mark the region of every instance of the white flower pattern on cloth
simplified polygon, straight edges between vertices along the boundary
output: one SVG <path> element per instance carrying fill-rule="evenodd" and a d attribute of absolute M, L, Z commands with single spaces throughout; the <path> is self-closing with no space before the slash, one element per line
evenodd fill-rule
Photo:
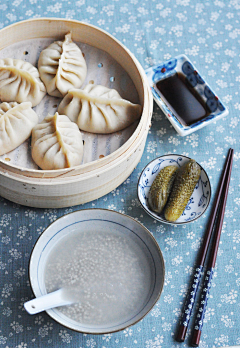
<path fill-rule="evenodd" d="M 142 170 L 147 164 L 158 156 L 171 153 L 180 154 L 194 158 L 204 167 L 210 178 L 214 197 L 228 148 L 232 146 L 235 151 L 232 175 L 219 251 L 201 338 L 200 348 L 218 347 L 240 345 L 240 294 L 240 275 L 239 271 L 240 259 L 240 230 L 239 226 L 240 198 L 240 183 L 239 179 L 240 161 L 239 131 L 240 123 L 240 104 L 239 97 L 240 75 L 239 50 L 240 26 L 239 18 L 240 4 L 238 0 L 222 1 L 177 0 L 159 1 L 150 0 L 108 1 L 78 0 L 74 2 L 67 0 L 16 0 L 10 1 L 2 0 L 0 4 L 0 29 L 21 20 L 43 17 L 59 17 L 79 20 L 97 26 L 113 35 L 131 50 L 145 69 L 181 54 L 187 54 L 201 74 L 229 109 L 229 115 L 225 118 L 185 137 L 179 137 L 158 107 L 154 105 L 152 124 L 142 158 L 136 169 L 122 185 L 105 196 L 87 204 L 65 209 L 36 209 L 17 205 L 0 197 L 0 348 L 37 348 L 41 346 L 47 348 L 125 348 L 179 348 L 180 346 L 174 339 L 181 315 L 181 311 L 190 280 L 196 267 L 197 252 L 201 244 L 211 208 L 198 220 L 186 226 L 178 226 L 164 225 L 154 220 L 143 211 L 137 199 L 137 181 Z M 140 322 L 126 330 L 108 335 L 83 335 L 61 326 L 43 313 L 34 317 L 28 315 L 23 309 L 23 303 L 33 297 L 28 278 L 28 263 L 31 251 L 38 237 L 48 225 L 59 217 L 72 211 L 90 208 L 103 208 L 124 212 L 145 225 L 153 234 L 162 250 L 166 266 L 166 273 L 164 289 L 159 301 L 150 313 Z M 180 348 L 190 347 L 188 337 Z M 194 317 L 189 324 L 191 329 L 194 325 Z M 196 306 L 192 313 L 196 315 Z"/>

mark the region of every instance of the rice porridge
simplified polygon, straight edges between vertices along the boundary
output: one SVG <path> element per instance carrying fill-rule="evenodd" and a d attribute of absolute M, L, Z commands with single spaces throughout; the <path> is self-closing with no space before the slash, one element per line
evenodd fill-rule
<path fill-rule="evenodd" d="M 130 238 L 118 231 L 107 232 L 94 230 L 90 231 L 75 230 L 64 237 L 55 245 L 47 259 L 44 273 L 45 285 L 48 293 L 61 288 L 71 289 L 74 294 L 75 303 L 68 306 L 58 307 L 59 311 L 68 317 L 82 324 L 89 324 L 99 326 L 103 326 L 110 323 L 114 324 L 120 321 L 123 322 L 129 318 L 129 312 L 132 318 L 139 313 L 139 309 L 143 308 L 147 301 L 151 290 L 151 261 L 146 255 L 148 254 L 134 240 L 134 238 Z"/>

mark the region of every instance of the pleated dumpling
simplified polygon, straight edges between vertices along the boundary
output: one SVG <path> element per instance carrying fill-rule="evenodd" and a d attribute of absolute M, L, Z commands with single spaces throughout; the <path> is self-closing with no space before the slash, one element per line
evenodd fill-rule
<path fill-rule="evenodd" d="M 4 102 L 0 104 L 0 156 L 13 150 L 21 144 L 28 138 L 30 137 L 32 129 L 38 122 L 38 117 L 34 110 L 30 107 L 33 105 L 29 102 L 24 102 L 20 104 L 16 102 L 12 102 L 8 103 Z"/>
<path fill-rule="evenodd" d="M 40 168 L 48 170 L 67 168 L 81 164 L 83 153 L 83 145 L 82 136 L 76 124 L 71 121 L 67 116 L 56 113 L 54 116 L 49 115 L 40 123 L 33 128 L 32 135 L 32 157 L 35 162 Z"/>
<path fill-rule="evenodd" d="M 65 41 L 57 41 L 53 43 L 41 52 L 38 63 L 38 67 L 40 76 L 46 87 L 49 95 L 57 97 L 61 97 L 65 96 L 69 89 L 74 88 L 80 88 L 85 80 L 87 72 L 87 68 L 85 60 L 79 47 L 72 41 L 70 32 L 65 37 Z"/>
<path fill-rule="evenodd" d="M 25 102 L 31 102 L 33 107 L 35 106 L 40 103 L 40 102 L 46 93 L 46 89 L 43 83 L 40 79 L 38 69 L 28 62 L 18 59 L 6 58 L 4 59 L 0 59 L 0 100 L 3 102 L 16 102 L 20 103 Z"/>
<path fill-rule="evenodd" d="M 87 84 L 84 89 L 71 89 L 61 102 L 57 112 L 67 115 L 72 121 L 76 122 L 81 130 L 93 133 L 112 133 L 124 129 L 140 118 L 142 110 L 141 106 L 137 104 L 134 104 L 122 98 L 116 90 L 99 85 Z"/>

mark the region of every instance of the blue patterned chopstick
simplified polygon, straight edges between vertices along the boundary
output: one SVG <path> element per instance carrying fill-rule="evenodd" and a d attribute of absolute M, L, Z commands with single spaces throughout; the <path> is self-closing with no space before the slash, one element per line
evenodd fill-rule
<path fill-rule="evenodd" d="M 200 302 L 196 317 L 194 329 L 198 331 L 198 330 L 202 331 L 204 317 L 205 315 L 209 293 L 213 276 L 214 270 L 213 268 L 208 268 L 206 272 L 206 275 L 204 281 L 202 292 L 200 298 Z"/>
<path fill-rule="evenodd" d="M 224 185 L 222 201 L 220 207 L 216 225 L 214 239 L 208 263 L 207 270 L 205 278 L 203 287 L 200 298 L 200 304 L 198 310 L 194 328 L 192 342 L 192 346 L 197 347 L 199 344 L 200 339 L 202 330 L 204 317 L 207 305 L 207 302 L 211 285 L 212 278 L 217 256 L 218 248 L 220 240 L 221 233 L 224 216 L 227 199 L 230 180 L 233 160 L 233 151 L 232 149 L 228 173 L 225 185 Z"/>
<path fill-rule="evenodd" d="M 222 176 L 220 182 L 220 183 L 213 207 L 213 210 L 211 214 L 207 228 L 202 245 L 194 275 L 184 307 L 180 324 L 178 332 L 176 338 L 177 341 L 182 342 L 186 339 L 185 338 L 190 319 L 197 292 L 201 277 L 201 275 L 206 257 L 207 252 L 211 237 L 215 220 L 217 213 L 225 182 L 227 175 L 230 162 L 233 156 L 233 151 L 230 147 L 228 154 L 223 170 Z"/>

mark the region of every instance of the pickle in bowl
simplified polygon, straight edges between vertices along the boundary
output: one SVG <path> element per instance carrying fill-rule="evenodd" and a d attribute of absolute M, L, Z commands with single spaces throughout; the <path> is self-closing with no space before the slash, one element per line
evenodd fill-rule
<path fill-rule="evenodd" d="M 177 173 L 170 193 L 164 213 L 164 218 L 168 221 L 174 222 L 181 216 L 186 207 L 189 200 L 200 177 L 201 171 L 200 167 L 195 160 L 191 159 L 181 167 Z"/>
<path fill-rule="evenodd" d="M 152 184 L 150 189 L 148 198 L 148 202 L 150 209 L 158 214 L 160 214 L 163 210 L 167 202 L 176 174 L 176 173 L 178 169 L 176 166 L 166 166 L 159 172 Z"/>
<path fill-rule="evenodd" d="M 211 199 L 211 187 L 210 180 L 205 170 L 198 162 L 184 155 L 174 154 L 167 154 L 156 158 L 146 165 L 139 177 L 137 193 L 140 204 L 147 214 L 148 214 L 155 220 L 165 224 L 176 225 L 180 225 L 190 223 L 196 220 L 202 216 L 208 207 Z M 189 176 L 185 173 L 182 179 L 176 178 L 190 166 L 191 171 L 190 181 L 187 185 L 191 185 L 191 190 L 189 187 L 178 189 L 182 186 L 184 179 Z M 176 193 L 179 190 L 181 194 L 182 192 L 185 199 L 184 204 L 180 204 L 180 199 Z M 171 167 L 175 174 L 175 180 L 172 179 L 167 167 Z M 170 199 L 170 197 L 173 193 L 174 191 L 175 200 Z M 197 174 L 196 179 L 194 183 L 193 177 Z M 175 184 L 179 180 L 181 184 Z M 169 204 L 170 208 L 166 209 Z M 189 195 L 187 195 L 187 191 L 189 191 Z M 174 213 L 178 211 L 178 215 Z M 170 211 L 171 206 L 173 210 Z M 165 211 L 167 212 L 165 217 Z"/>

